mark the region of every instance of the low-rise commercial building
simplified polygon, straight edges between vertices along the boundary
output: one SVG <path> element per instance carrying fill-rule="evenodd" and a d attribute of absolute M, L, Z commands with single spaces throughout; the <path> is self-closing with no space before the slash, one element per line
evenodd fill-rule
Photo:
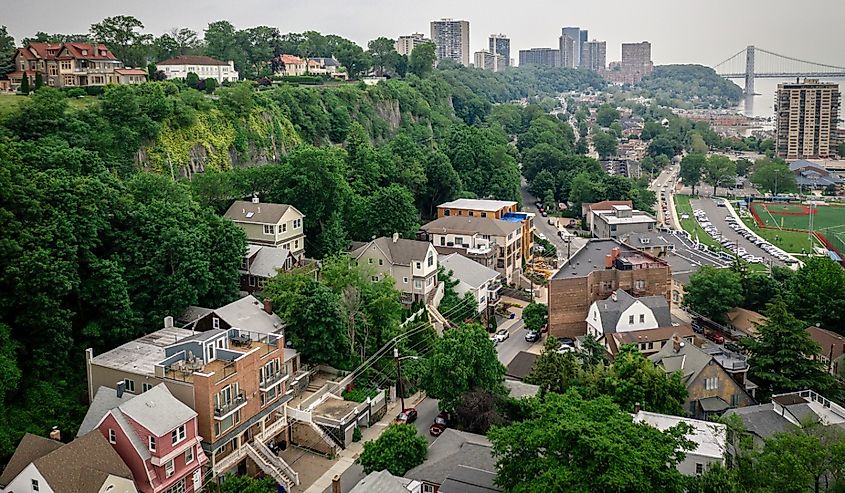
<path fill-rule="evenodd" d="M 591 231 L 596 238 L 617 238 L 632 233 L 645 233 L 653 231 L 655 229 L 657 222 L 653 217 L 644 212 L 632 209 L 629 205 L 613 205 L 610 210 L 596 210 L 592 211 L 593 217 L 591 224 Z"/>

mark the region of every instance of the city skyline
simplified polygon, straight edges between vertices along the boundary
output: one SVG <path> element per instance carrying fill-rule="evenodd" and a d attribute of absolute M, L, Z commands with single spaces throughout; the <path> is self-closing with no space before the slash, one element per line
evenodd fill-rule
<path fill-rule="evenodd" d="M 534 47 L 556 47 L 562 26 L 577 26 L 590 31 L 590 39 L 607 41 L 607 61 L 620 60 L 622 42 L 651 41 L 654 64 L 697 63 L 712 66 L 751 44 L 791 56 L 836 65 L 845 65 L 845 61 L 837 48 L 845 42 L 845 33 L 839 29 L 838 21 L 845 13 L 845 5 L 815 0 L 809 2 L 824 8 L 827 13 L 805 28 L 793 25 L 791 16 L 770 14 L 786 4 L 785 0 L 755 0 L 731 4 L 732 12 L 673 4 L 671 13 L 660 0 L 643 0 L 635 4 L 614 0 L 578 4 L 578 10 L 559 2 L 538 1 L 515 8 L 512 3 L 500 1 L 486 2 L 481 9 L 476 2 L 455 3 L 436 0 L 421 4 L 403 5 L 401 11 L 394 12 L 394 4 L 385 0 L 375 0 L 361 4 L 331 0 L 321 2 L 320 15 L 314 15 L 314 5 L 288 1 L 243 0 L 236 9 L 229 2 L 217 1 L 177 3 L 151 0 L 142 3 L 117 0 L 106 5 L 89 0 L 77 0 L 72 5 L 56 0 L 46 0 L 36 3 L 15 3 L 7 7 L 3 22 L 17 41 L 38 31 L 65 33 L 87 32 L 90 25 L 108 16 L 133 15 L 144 23 L 146 32 L 160 34 L 174 27 L 188 27 L 201 33 L 209 22 L 226 19 L 240 28 L 269 24 L 284 33 L 311 30 L 343 36 L 363 46 L 370 40 L 380 36 L 395 38 L 417 32 L 428 34 L 430 21 L 446 17 L 470 21 L 470 53 L 486 48 L 488 34 L 503 32 L 511 38 L 511 54 Z M 351 24 L 351 18 L 363 20 Z M 44 16 L 45 10 L 55 15 Z"/>

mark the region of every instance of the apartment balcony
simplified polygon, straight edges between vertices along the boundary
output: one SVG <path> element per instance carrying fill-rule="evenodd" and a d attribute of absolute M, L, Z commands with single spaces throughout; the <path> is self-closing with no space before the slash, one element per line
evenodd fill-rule
<path fill-rule="evenodd" d="M 218 407 L 215 407 L 214 412 L 214 418 L 217 420 L 221 420 L 229 416 L 246 405 L 247 401 L 246 396 L 242 393 L 236 396 L 233 400 Z"/>
<path fill-rule="evenodd" d="M 259 387 L 261 391 L 267 391 L 282 381 L 286 379 L 289 375 L 285 369 L 283 369 L 273 375 L 265 376 L 264 381 L 260 383 Z"/>
<path fill-rule="evenodd" d="M 469 247 L 467 246 L 466 250 L 467 254 L 474 255 L 487 255 L 492 251 L 492 247 L 489 245 L 482 244 L 475 247 Z"/>

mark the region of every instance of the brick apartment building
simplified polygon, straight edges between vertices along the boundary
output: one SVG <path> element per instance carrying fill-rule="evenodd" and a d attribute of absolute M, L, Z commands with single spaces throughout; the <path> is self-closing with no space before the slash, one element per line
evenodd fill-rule
<path fill-rule="evenodd" d="M 626 245 L 614 239 L 593 239 L 573 255 L 549 281 L 549 318 L 550 334 L 557 337 L 575 337 L 585 335 L 587 327 L 586 319 L 592 302 L 608 298 L 616 290 L 621 289 L 636 297 L 660 295 L 666 297 L 667 303 L 671 303 L 672 276 L 670 267 L 665 261 Z"/>

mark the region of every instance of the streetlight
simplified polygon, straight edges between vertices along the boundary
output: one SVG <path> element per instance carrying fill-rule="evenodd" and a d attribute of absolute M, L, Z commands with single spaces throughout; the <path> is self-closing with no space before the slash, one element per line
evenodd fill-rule
<path fill-rule="evenodd" d="M 401 368 L 400 361 L 407 359 L 419 359 L 419 357 L 417 356 L 410 355 L 402 357 L 399 356 L 399 347 L 394 347 L 393 355 L 396 361 L 397 369 L 397 393 L 399 394 L 401 405 L 401 409 L 403 412 L 405 408 L 404 403 L 404 399 L 402 391 Z"/>

